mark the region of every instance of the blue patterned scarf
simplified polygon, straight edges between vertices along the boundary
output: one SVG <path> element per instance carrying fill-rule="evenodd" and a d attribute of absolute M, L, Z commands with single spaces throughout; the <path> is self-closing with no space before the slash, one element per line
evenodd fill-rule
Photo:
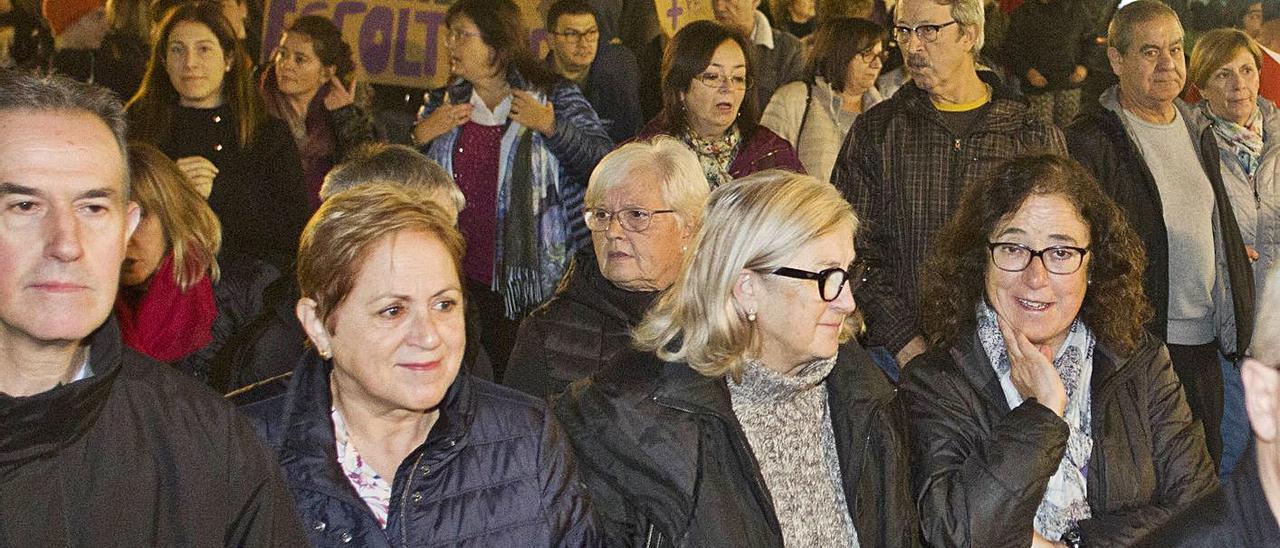
<path fill-rule="evenodd" d="M 1261 109 L 1255 108 L 1253 113 L 1245 125 L 1241 125 L 1215 115 L 1210 109 L 1208 101 L 1204 101 L 1202 108 L 1209 119 L 1213 122 L 1212 127 L 1221 149 L 1236 162 L 1247 177 L 1252 177 L 1258 168 L 1264 143 L 1263 128 Z"/>

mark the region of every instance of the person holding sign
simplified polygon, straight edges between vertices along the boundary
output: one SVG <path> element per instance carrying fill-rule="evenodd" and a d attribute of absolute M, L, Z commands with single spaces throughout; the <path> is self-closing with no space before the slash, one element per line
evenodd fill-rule
<path fill-rule="evenodd" d="M 355 104 L 355 84 L 352 74 L 355 67 L 350 46 L 343 41 L 341 32 L 328 18 L 313 15 L 297 18 L 285 32 L 269 66 L 260 81 L 259 88 L 268 113 L 286 122 L 301 156 L 303 172 L 312 209 L 320 205 L 319 192 L 326 174 L 352 150 L 362 143 L 373 141 L 375 137 L 371 116 Z"/>
<path fill-rule="evenodd" d="M 552 295 L 572 255 L 590 240 L 582 212 L 586 181 L 598 161 L 614 147 L 598 116 L 576 86 L 552 73 L 530 50 L 520 12 L 513 0 L 459 0 L 445 13 L 452 83 L 427 94 L 412 136 L 416 145 L 451 173 L 466 197 L 468 207 L 459 214 L 458 224 L 468 244 L 463 266 L 471 296 L 476 299 L 488 335 L 483 341 L 499 372 L 504 369 L 521 316 Z"/>
<path fill-rule="evenodd" d="M 179 4 L 169 9 L 158 25 L 142 87 L 127 105 L 131 138 L 150 143 L 175 160 L 182 173 L 206 198 L 222 224 L 224 249 L 244 253 L 269 262 L 282 271 L 290 271 L 298 240 L 309 214 L 298 151 L 284 123 L 267 115 L 252 83 L 251 64 L 218 2 L 202 1 Z"/>

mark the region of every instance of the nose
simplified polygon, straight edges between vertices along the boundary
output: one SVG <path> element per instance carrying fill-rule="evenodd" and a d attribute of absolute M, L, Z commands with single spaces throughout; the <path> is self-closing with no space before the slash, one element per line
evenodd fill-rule
<path fill-rule="evenodd" d="M 609 217 L 609 223 L 604 233 L 611 239 L 620 239 L 624 237 L 626 231 L 621 223 L 621 219 L 617 213 Z"/>
<path fill-rule="evenodd" d="M 74 213 L 70 211 L 53 211 L 46 221 L 46 255 L 61 262 L 72 262 L 79 259 L 83 254 L 83 249 L 79 223 Z"/>
<path fill-rule="evenodd" d="M 831 309 L 845 315 L 853 313 L 856 309 L 856 301 L 850 288 L 847 281 L 843 286 L 837 298 L 827 304 Z"/>
<path fill-rule="evenodd" d="M 418 347 L 429 350 L 439 347 L 441 340 L 439 329 L 436 323 L 436 319 L 429 310 L 428 312 L 420 313 L 414 319 L 410 327 L 409 342 Z"/>
<path fill-rule="evenodd" d="M 1030 288 L 1034 289 L 1043 287 L 1047 285 L 1049 280 L 1049 274 L 1044 263 L 1044 255 L 1037 257 L 1033 257 L 1030 263 L 1021 273 L 1023 282 Z"/>

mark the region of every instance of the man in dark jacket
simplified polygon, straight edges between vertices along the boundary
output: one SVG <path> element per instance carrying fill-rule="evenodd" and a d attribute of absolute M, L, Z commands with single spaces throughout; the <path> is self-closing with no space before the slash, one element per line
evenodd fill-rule
<path fill-rule="evenodd" d="M 987 71 L 980 78 L 974 54 L 983 47 L 982 0 L 957 0 L 948 6 L 931 0 L 902 0 L 897 8 L 894 35 L 901 47 L 912 82 L 858 118 L 841 151 L 832 174 L 832 181 L 853 205 L 867 228 L 860 230 L 857 253 L 875 267 L 857 299 L 867 319 L 871 344 L 885 347 L 902 367 L 926 348 L 918 326 L 916 270 L 929 255 L 934 235 L 950 217 L 967 182 L 989 178 L 1003 160 L 1019 155 L 1037 152 L 1067 152 L 1060 130 L 1037 121 L 1022 99 L 1010 93 Z"/>
<path fill-rule="evenodd" d="M 129 200 L 122 105 L 104 90 L 57 76 L 41 77 L 0 70 L 0 258 L 0 417 L 0 546 L 155 545 L 297 546 L 304 541 L 288 494 L 269 453 L 230 405 L 178 372 L 124 348 L 116 322 L 107 318 L 115 298 L 126 242 L 139 220 L 139 208 Z"/>
<path fill-rule="evenodd" d="M 1142 545 L 1151 547 L 1214 548 L 1221 546 L 1280 546 L 1280 270 L 1270 274 L 1272 282 L 1260 303 L 1256 327 L 1258 336 L 1254 337 L 1248 357 L 1243 360 L 1242 369 L 1246 403 L 1253 432 L 1253 445 L 1223 485 L 1189 506 L 1161 532 L 1146 539 Z"/>
<path fill-rule="evenodd" d="M 553 71 L 578 85 L 615 143 L 622 143 L 633 137 L 644 122 L 641 112 L 638 86 L 639 70 L 636 58 L 625 46 L 608 43 L 595 10 L 586 0 L 558 0 L 547 10 L 546 27 L 549 35 L 547 64 Z"/>
<path fill-rule="evenodd" d="M 786 83 L 801 79 L 803 75 L 803 46 L 800 40 L 787 32 L 772 28 L 767 18 L 759 9 L 762 0 L 716 0 L 711 3 L 716 21 L 739 32 L 753 44 L 755 75 L 754 91 L 760 109 L 767 105 L 776 89 Z"/>
<path fill-rule="evenodd" d="M 1232 359 L 1249 344 L 1254 296 L 1251 268 L 1219 170 L 1218 150 L 1211 128 L 1198 133 L 1192 113 L 1177 97 L 1186 79 L 1182 27 L 1173 10 L 1155 0 L 1139 0 L 1118 10 L 1110 26 L 1108 56 L 1120 82 L 1101 96 L 1102 111 L 1081 118 L 1066 131 L 1070 153 L 1096 177 L 1105 191 L 1121 206 L 1144 243 L 1148 260 L 1143 287 L 1156 314 L 1148 328 L 1167 344 L 1174 367 L 1186 391 L 1193 415 L 1204 423 L 1207 444 L 1215 463 L 1220 461 L 1222 450 L 1223 385 L 1220 355 Z"/>

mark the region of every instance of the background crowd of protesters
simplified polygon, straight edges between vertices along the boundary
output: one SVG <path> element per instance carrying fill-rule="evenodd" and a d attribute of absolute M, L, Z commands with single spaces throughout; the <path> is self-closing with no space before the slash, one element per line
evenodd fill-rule
<path fill-rule="evenodd" d="M 1280 152 L 1280 1 L 1034 0 L 713 0 L 712 19 L 688 22 L 667 36 L 650 1 L 561 0 L 542 6 L 547 50 L 541 58 L 514 0 L 454 0 L 442 19 L 449 80 L 434 90 L 367 83 L 342 29 L 322 13 L 287 20 L 278 43 L 261 44 L 261 0 L 0 0 L 0 331 L 0 528 L 0 545 L 73 545 L 92 540 L 124 545 L 827 546 L 1280 546 Z"/>

